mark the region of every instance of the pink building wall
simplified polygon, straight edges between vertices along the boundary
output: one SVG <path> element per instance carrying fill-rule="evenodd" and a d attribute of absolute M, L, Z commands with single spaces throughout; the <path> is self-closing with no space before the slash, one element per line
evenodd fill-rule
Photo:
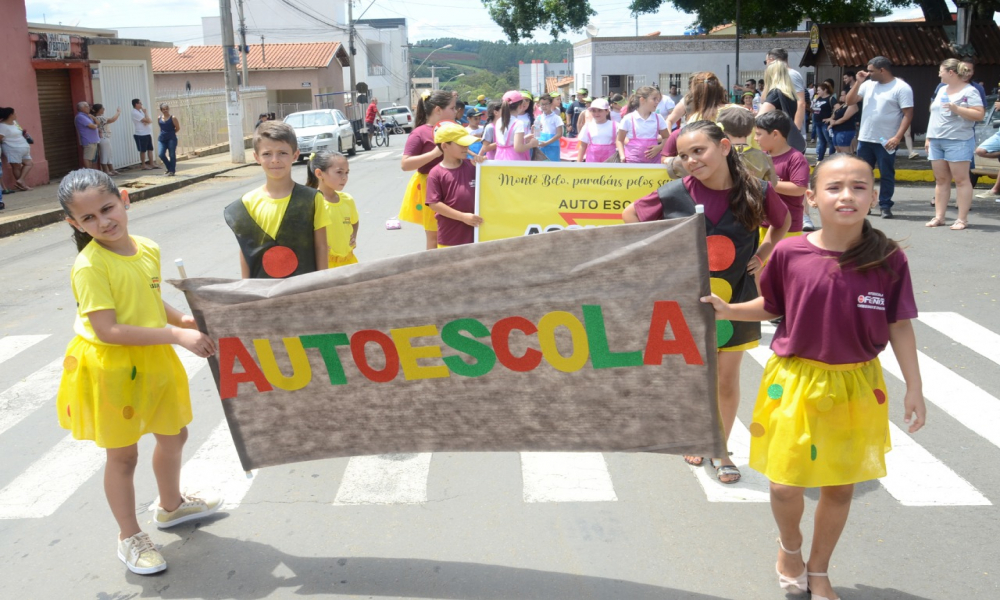
<path fill-rule="evenodd" d="M 0 0 L 0 41 L 0 81 L 5 82 L 0 89 L 0 105 L 15 108 L 19 124 L 30 133 L 35 141 L 31 153 L 35 166 L 29 175 L 27 184 L 31 186 L 47 183 L 49 179 L 48 162 L 44 159 L 45 151 L 35 73 L 32 63 L 32 51 L 26 19 L 26 9 L 24 0 Z M 13 180 L 8 166 L 4 160 L 4 187 L 13 188 Z"/>

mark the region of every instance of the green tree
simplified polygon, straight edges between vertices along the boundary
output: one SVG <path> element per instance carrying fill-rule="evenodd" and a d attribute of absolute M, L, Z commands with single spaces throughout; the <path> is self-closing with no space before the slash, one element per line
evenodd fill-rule
<path fill-rule="evenodd" d="M 523 39 L 532 39 L 535 29 L 547 29 L 554 39 L 570 30 L 579 31 L 588 23 L 590 17 L 597 14 L 591 6 L 589 0 L 482 0 L 491 17 L 503 30 L 510 41 L 515 43 Z"/>

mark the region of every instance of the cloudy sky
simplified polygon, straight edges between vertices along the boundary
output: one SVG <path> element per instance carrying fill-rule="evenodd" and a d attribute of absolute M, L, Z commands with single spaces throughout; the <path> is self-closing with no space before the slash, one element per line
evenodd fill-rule
<path fill-rule="evenodd" d="M 69 2 L 65 0 L 26 0 L 28 22 L 57 23 L 70 26 L 110 29 L 155 27 L 161 34 L 149 39 L 192 45 L 201 43 L 200 29 L 201 17 L 219 15 L 219 0 L 125 0 L 86 2 Z M 356 15 L 367 8 L 363 18 L 407 18 L 411 41 L 443 37 L 496 40 L 503 38 L 502 32 L 490 19 L 482 4 L 476 0 L 374 0 L 359 0 L 354 7 Z M 590 0 L 598 15 L 591 21 L 598 27 L 600 36 L 636 35 L 636 21 L 628 11 L 629 0 Z M 664 35 L 678 35 L 691 24 L 693 16 L 675 10 L 668 4 L 657 13 L 639 16 L 638 29 L 640 35 L 659 31 Z M 256 8 L 245 16 L 252 36 L 254 28 L 266 28 L 267 13 Z M 285 10 L 287 3 L 316 6 L 317 0 L 257 0 L 255 7 L 261 3 Z M 922 16 L 918 8 L 896 12 L 891 18 L 909 18 Z M 565 37 L 571 41 L 582 39 L 582 33 L 569 32 Z M 536 40 L 545 41 L 550 38 L 546 32 L 538 32 Z M 124 30 L 121 37 L 131 37 Z"/>

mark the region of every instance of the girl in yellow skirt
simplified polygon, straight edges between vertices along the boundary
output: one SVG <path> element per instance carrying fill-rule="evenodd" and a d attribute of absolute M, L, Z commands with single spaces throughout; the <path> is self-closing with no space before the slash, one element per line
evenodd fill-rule
<path fill-rule="evenodd" d="M 61 182 L 57 195 L 80 251 L 72 270 L 72 287 L 77 304 L 76 335 L 67 348 L 57 402 L 59 424 L 81 440 L 92 440 L 108 454 L 103 487 L 119 529 L 117 555 L 134 574 L 149 574 L 165 570 L 167 564 L 137 522 L 133 477 L 138 458 L 137 443 L 143 434 L 153 433 L 157 441 L 152 458 L 160 499 L 153 518 L 159 528 L 171 527 L 213 513 L 221 506 L 221 499 L 180 494 L 181 455 L 192 416 L 186 374 L 171 344 L 177 344 L 203 358 L 215 353 L 215 342 L 198 330 L 193 318 L 162 302 L 159 246 L 147 239 L 127 234 L 128 196 L 119 192 L 110 176 L 98 170 L 82 169 L 69 173 Z"/>
<path fill-rule="evenodd" d="M 330 223 L 326 229 L 329 252 L 328 267 L 332 268 L 359 263 L 354 253 L 359 225 L 359 218 L 354 197 L 342 190 L 346 187 L 349 174 L 349 164 L 346 156 L 335 152 L 322 151 L 312 154 L 309 159 L 306 185 L 320 191 L 326 200 L 325 207 Z"/>
<path fill-rule="evenodd" d="M 443 155 L 438 145 L 434 143 L 434 127 L 443 120 L 456 120 L 456 100 L 453 92 L 441 90 L 435 92 L 425 91 L 417 103 L 415 125 L 406 142 L 402 157 L 401 166 L 403 171 L 415 171 L 407 187 L 399 214 L 400 220 L 424 226 L 426 234 L 426 249 L 437 249 L 437 225 L 434 212 L 425 207 L 427 176 L 432 168 L 441 162 Z"/>
<path fill-rule="evenodd" d="M 771 345 L 774 354 L 767 363 L 753 414 L 750 465 L 770 479 L 772 510 L 780 533 L 777 572 L 780 588 L 794 594 L 811 592 L 813 600 L 838 599 L 826 572 L 834 549 L 846 523 L 855 483 L 886 476 L 885 453 L 890 449 L 887 392 L 878 356 L 890 343 L 905 378 L 904 419 L 912 434 L 924 425 L 926 413 L 911 321 L 917 314 L 907 259 L 898 245 L 868 223 L 866 213 L 877 202 L 872 169 L 854 156 L 838 155 L 817 165 L 807 196 L 809 204 L 819 210 L 824 228 L 807 235 L 779 241 L 761 277 L 762 297 L 732 306 L 715 295 L 701 299 L 713 305 L 719 319 L 750 321 L 770 320 L 782 316 Z M 806 487 L 821 487 L 809 560 L 800 555 L 803 542 L 800 524 L 804 508 L 803 494 Z"/>

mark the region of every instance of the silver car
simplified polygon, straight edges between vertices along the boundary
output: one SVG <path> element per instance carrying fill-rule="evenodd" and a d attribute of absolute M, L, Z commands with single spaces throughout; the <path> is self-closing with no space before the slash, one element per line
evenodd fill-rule
<path fill-rule="evenodd" d="M 387 126 L 393 121 L 407 132 L 411 132 L 414 125 L 414 118 L 409 108 L 405 106 L 399 106 L 395 105 L 390 107 L 381 108 L 379 112 L 383 120 Z"/>
<path fill-rule="evenodd" d="M 284 122 L 290 125 L 294 128 L 300 153 L 300 160 L 306 160 L 311 153 L 321 150 L 334 151 L 354 156 L 356 152 L 356 145 L 354 131 L 351 124 L 340 110 L 332 109 L 322 109 L 294 113 L 285 117 Z"/>

